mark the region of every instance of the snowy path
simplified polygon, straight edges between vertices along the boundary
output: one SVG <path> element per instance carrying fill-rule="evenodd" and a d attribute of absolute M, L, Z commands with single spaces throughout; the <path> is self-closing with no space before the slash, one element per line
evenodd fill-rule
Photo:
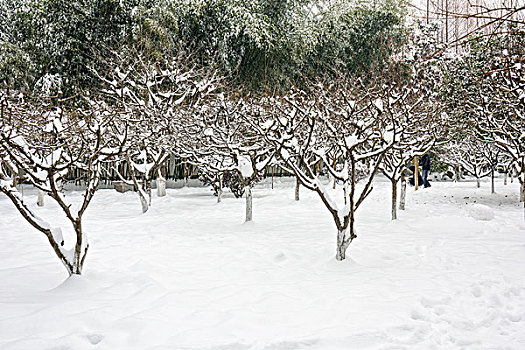
<path fill-rule="evenodd" d="M 516 183 L 505 186 L 497 184 L 498 194 L 490 195 L 487 182 L 478 190 L 473 182 L 456 183 L 434 183 L 432 188 L 408 193 L 406 210 L 397 222 L 390 222 L 389 184 L 378 179 L 374 191 L 358 214 L 358 237 L 348 250 L 349 259 L 343 262 L 335 261 L 335 228 L 328 213 L 315 194 L 302 190 L 300 203 L 293 202 L 293 185 L 285 182 L 272 191 L 266 186 L 256 187 L 254 193 L 254 223 L 243 224 L 244 202 L 228 196 L 218 205 L 205 187 L 168 190 L 168 197 L 154 198 L 152 209 L 142 216 L 138 199 L 134 193 L 119 194 L 110 190 L 99 190 L 86 217 L 91 246 L 82 277 L 65 280 L 66 273 L 43 236 L 26 224 L 5 196 L 0 196 L 0 349 L 54 349 L 58 350 L 109 349 L 295 350 L 378 349 L 525 349 L 525 226 Z M 468 215 L 474 203 L 492 208 L 494 219 L 489 221 L 476 220 Z M 47 200 L 47 207 L 34 209 L 43 217 L 56 217 L 59 213 Z M 34 193 L 26 191 L 26 195 L 33 202 L 37 201 Z"/>

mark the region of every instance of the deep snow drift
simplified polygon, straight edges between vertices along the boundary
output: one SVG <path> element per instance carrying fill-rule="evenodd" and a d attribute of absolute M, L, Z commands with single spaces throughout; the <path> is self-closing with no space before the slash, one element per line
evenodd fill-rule
<path fill-rule="evenodd" d="M 406 211 L 399 213 L 399 221 L 390 221 L 390 184 L 378 178 L 373 192 L 357 213 L 357 238 L 349 247 L 346 262 L 335 261 L 336 230 L 331 218 L 315 193 L 301 189 L 301 201 L 294 202 L 293 180 L 286 180 L 270 190 L 268 181 L 254 188 L 254 223 L 243 224 L 244 201 L 227 194 L 219 205 L 208 188 L 168 189 L 168 197 L 154 198 L 152 208 L 142 216 L 138 195 L 100 189 L 86 215 L 85 230 L 89 233 L 90 245 L 83 277 L 69 278 L 44 237 L 23 220 L 5 196 L 0 196 L 0 349 L 58 349 L 62 350 L 107 349 L 206 349 L 210 350 L 301 349 L 525 349 L 525 227 L 516 182 L 507 186 L 498 181 L 495 194 L 491 196 L 488 182 L 478 189 L 475 182 L 434 182 L 432 187 L 415 192 L 409 187 Z M 60 217 L 62 213 L 47 200 L 45 208 L 32 207 L 38 214 L 48 219 Z M 36 192 L 26 188 L 24 195 L 31 203 L 36 203 Z M 68 192 L 71 197 L 80 196 L 80 192 Z"/>

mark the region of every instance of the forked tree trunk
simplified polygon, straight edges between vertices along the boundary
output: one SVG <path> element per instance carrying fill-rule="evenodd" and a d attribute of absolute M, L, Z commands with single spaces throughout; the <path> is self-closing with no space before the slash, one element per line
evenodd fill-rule
<path fill-rule="evenodd" d="M 346 258 L 346 252 L 348 248 L 352 241 L 356 238 L 354 224 L 353 220 L 351 220 L 347 228 L 338 229 L 337 236 L 336 260 L 341 261 Z"/>
<path fill-rule="evenodd" d="M 392 216 L 392 220 L 396 220 L 397 218 L 397 182 L 395 179 L 391 179 L 392 195 L 391 212 Z"/>
<path fill-rule="evenodd" d="M 341 261 L 345 259 L 346 257 L 346 251 L 348 247 L 349 244 L 345 244 L 346 231 L 348 230 L 338 230 L 337 237 L 337 243 L 336 260 Z"/>
<path fill-rule="evenodd" d="M 338 214 L 332 213 L 335 219 L 337 214 L 336 224 L 338 229 L 337 236 L 336 260 L 341 261 L 346 258 L 346 253 L 347 249 L 353 240 L 357 237 L 355 234 L 355 211 L 353 195 L 352 193 L 349 197 L 349 209 L 348 216 L 341 219 Z M 353 170 L 352 175 L 352 179 L 355 180 L 355 173 Z"/>
<path fill-rule="evenodd" d="M 37 205 L 41 207 L 43 207 L 45 203 L 45 192 L 39 189 L 38 192 Z"/>
<path fill-rule="evenodd" d="M 406 177 L 403 175 L 401 178 L 401 190 L 399 208 L 401 210 L 405 210 L 406 194 Z"/>
<path fill-rule="evenodd" d="M 73 259 L 71 260 L 70 255 L 65 252 L 62 247 L 64 243 L 62 235 L 58 228 L 51 228 L 51 226 L 33 214 L 33 212 L 26 206 L 15 187 L 9 188 L 5 186 L 0 186 L 0 191 L 8 196 L 19 212 L 32 226 L 44 234 L 48 240 L 55 253 L 67 270 L 70 275 L 76 274 L 81 275 L 82 269 L 89 246 L 87 242 L 83 242 L 84 238 L 82 231 L 81 220 L 79 217 L 77 220 L 71 221 L 75 231 L 76 241 Z"/>
<path fill-rule="evenodd" d="M 81 275 L 82 269 L 89 245 L 87 243 L 84 252 L 82 252 L 83 242 L 83 238 L 84 238 L 80 219 L 73 222 L 74 230 L 75 228 L 76 239 L 75 250 L 73 260 L 70 267 L 66 266 L 66 268 L 70 269 L 70 275 L 75 274 Z"/>
<path fill-rule="evenodd" d="M 246 188 L 246 217 L 245 222 L 247 222 L 252 221 L 253 207 L 253 202 L 251 186 L 252 185 L 248 185 L 244 188 Z"/>
<path fill-rule="evenodd" d="M 296 177 L 295 195 L 295 201 L 299 201 L 300 197 L 300 182 L 298 177 Z"/>

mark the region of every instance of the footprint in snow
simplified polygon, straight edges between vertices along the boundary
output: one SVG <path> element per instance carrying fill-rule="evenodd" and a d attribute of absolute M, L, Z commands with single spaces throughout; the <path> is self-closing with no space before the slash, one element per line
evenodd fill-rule
<path fill-rule="evenodd" d="M 473 287 L 472 285 L 471 291 L 472 295 L 478 298 L 481 296 L 482 292 L 482 290 L 480 286 L 478 285 L 474 285 Z"/>
<path fill-rule="evenodd" d="M 425 320 L 426 318 L 424 314 L 416 310 L 413 310 L 411 313 L 411 318 L 414 320 Z"/>
<path fill-rule="evenodd" d="M 287 256 L 283 253 L 280 253 L 273 257 L 274 262 L 278 263 L 287 260 Z"/>
<path fill-rule="evenodd" d="M 104 338 L 104 336 L 100 334 L 88 334 L 87 337 L 89 341 L 92 345 L 96 345 L 100 343 Z"/>

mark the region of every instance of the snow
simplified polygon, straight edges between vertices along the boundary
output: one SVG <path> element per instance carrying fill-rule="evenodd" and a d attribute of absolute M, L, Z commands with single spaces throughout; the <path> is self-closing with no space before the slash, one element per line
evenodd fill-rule
<path fill-rule="evenodd" d="M 267 120 L 262 124 L 262 128 L 266 130 L 271 128 L 274 124 L 274 120 L 273 119 L 269 119 Z"/>
<path fill-rule="evenodd" d="M 54 116 L 44 128 L 43 130 L 46 132 L 54 132 L 52 131 L 60 132 L 64 130 L 62 123 L 59 118 L 55 117 Z"/>
<path fill-rule="evenodd" d="M 213 136 L 214 134 L 214 132 L 212 128 L 206 128 L 204 131 L 204 135 L 209 136 Z"/>
<path fill-rule="evenodd" d="M 380 98 L 376 98 L 378 99 L 374 100 L 374 104 L 377 109 L 381 112 L 385 111 L 384 110 L 384 107 L 383 102 Z"/>
<path fill-rule="evenodd" d="M 61 228 L 52 228 L 51 231 L 53 238 L 59 245 L 63 244 L 64 239 L 63 236 Z"/>
<path fill-rule="evenodd" d="M 336 229 L 328 212 L 315 193 L 304 190 L 298 203 L 294 201 L 294 180 L 282 178 L 272 191 L 268 179 L 254 187 L 254 223 L 244 224 L 244 202 L 227 193 L 219 205 L 208 188 L 167 189 L 167 196 L 153 199 L 153 205 L 144 216 L 133 192 L 119 193 L 113 190 L 99 190 L 85 216 L 84 229 L 90 232 L 90 245 L 83 276 L 69 278 L 43 235 L 23 221 L 6 196 L 0 195 L 0 281 L 0 350 L 34 349 L 111 350 L 127 349 L 244 350 L 298 349 L 319 350 L 370 349 L 525 349 L 525 230 L 516 181 L 506 186 L 497 178 L 496 194 L 491 195 L 488 181 L 478 189 L 474 181 L 458 182 L 433 182 L 431 188 L 415 191 L 409 186 L 407 196 L 407 210 L 399 212 L 399 221 L 390 221 L 390 189 L 388 180 L 377 178 L 373 191 L 357 212 L 357 239 L 349 246 L 347 261 L 335 261 Z M 69 227 L 60 210 L 49 200 L 44 207 L 30 206 L 35 213 L 62 230 L 65 240 L 71 242 Z M 479 221 L 469 216 L 473 204 L 482 204 L 495 212 L 492 221 Z M 36 202 L 37 192 L 26 186 L 22 191 L 28 203 Z M 68 191 L 67 198 L 80 203 L 82 191 Z"/>
<path fill-rule="evenodd" d="M 476 220 L 487 221 L 494 219 L 494 213 L 492 209 L 489 206 L 481 204 L 473 204 L 469 211 L 470 216 Z"/>
<path fill-rule="evenodd" d="M 241 174 L 244 178 L 250 178 L 253 174 L 253 168 L 252 163 L 249 157 L 245 156 L 239 156 L 238 159 L 238 169 Z"/>
<path fill-rule="evenodd" d="M 345 138 L 346 146 L 347 148 L 351 148 L 356 145 L 359 141 L 357 136 L 355 135 L 351 135 L 346 137 Z"/>
<path fill-rule="evenodd" d="M 389 131 L 387 131 L 386 133 L 385 131 L 383 138 L 386 142 L 390 143 L 394 141 L 395 135 L 393 132 Z"/>

